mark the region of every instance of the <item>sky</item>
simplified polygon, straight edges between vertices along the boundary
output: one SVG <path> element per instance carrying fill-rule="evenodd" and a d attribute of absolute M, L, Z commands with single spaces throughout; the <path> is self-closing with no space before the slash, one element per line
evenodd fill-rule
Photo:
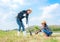
<path fill-rule="evenodd" d="M 18 29 L 18 26 L 16 22 L 16 17 L 20 11 L 29 9 L 30 7 L 32 10 L 32 12 L 29 16 L 29 26 L 36 25 L 41 25 L 41 21 L 44 20 L 46 21 L 48 25 L 60 25 L 60 0 L 0 0 L 0 30 L 7 30 Z M 26 27 L 25 21 L 27 20 L 23 19 L 24 22 L 23 22 Z"/>

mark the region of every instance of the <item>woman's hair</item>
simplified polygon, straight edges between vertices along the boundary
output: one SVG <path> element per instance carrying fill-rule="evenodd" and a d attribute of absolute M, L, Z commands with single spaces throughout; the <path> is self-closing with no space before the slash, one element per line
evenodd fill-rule
<path fill-rule="evenodd" d="M 32 11 L 32 9 L 30 8 L 28 9 L 26 10 L 28 11 Z"/>

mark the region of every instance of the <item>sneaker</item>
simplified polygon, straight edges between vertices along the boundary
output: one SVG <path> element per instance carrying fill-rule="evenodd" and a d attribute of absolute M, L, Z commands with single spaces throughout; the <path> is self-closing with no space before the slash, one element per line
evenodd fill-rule
<path fill-rule="evenodd" d="M 17 33 L 17 36 L 21 35 L 20 34 L 19 30 Z"/>
<path fill-rule="evenodd" d="M 23 35 L 26 36 L 26 31 L 23 31 Z"/>

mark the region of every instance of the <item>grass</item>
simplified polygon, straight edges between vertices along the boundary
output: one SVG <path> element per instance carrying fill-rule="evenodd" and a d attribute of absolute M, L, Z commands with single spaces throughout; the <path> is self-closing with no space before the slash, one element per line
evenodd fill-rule
<path fill-rule="evenodd" d="M 50 25 L 52 26 L 48 26 L 50 27 L 52 31 L 56 32 L 60 32 L 60 26 L 56 25 Z"/>
<path fill-rule="evenodd" d="M 34 35 L 30 36 L 28 33 L 27 36 L 23 36 L 21 32 L 21 35 L 19 36 L 17 36 L 17 31 L 10 31 L 6 32 L 4 31 L 0 31 L 0 42 L 60 42 L 60 33 L 58 36 L 57 34 L 55 35 L 50 36 L 52 37 L 46 38 L 42 35 L 38 34 L 39 35 Z"/>

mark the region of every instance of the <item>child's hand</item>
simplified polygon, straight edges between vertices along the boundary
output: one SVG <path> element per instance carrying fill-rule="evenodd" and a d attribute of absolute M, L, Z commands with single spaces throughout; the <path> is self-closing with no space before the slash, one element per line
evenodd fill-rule
<path fill-rule="evenodd" d="M 37 33 L 41 32 L 41 30 L 37 30 L 39 31 L 35 32 L 35 34 L 39 34 Z"/>
<path fill-rule="evenodd" d="M 37 34 L 38 34 L 38 32 L 34 33 Z"/>

